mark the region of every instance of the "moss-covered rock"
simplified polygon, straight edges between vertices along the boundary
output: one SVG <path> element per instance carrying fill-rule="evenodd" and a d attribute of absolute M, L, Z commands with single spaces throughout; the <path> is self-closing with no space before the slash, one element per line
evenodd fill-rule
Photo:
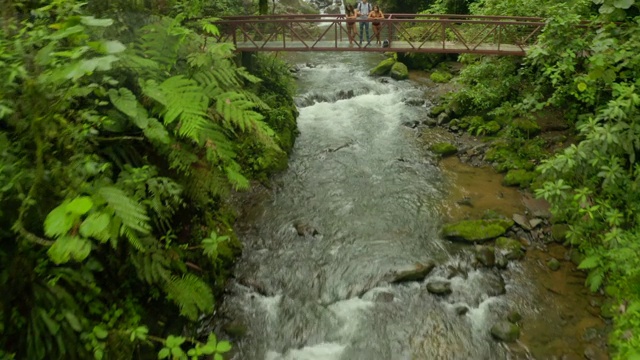
<path fill-rule="evenodd" d="M 495 249 L 500 252 L 503 256 L 509 260 L 516 260 L 520 259 L 524 256 L 524 252 L 522 251 L 521 244 L 516 240 L 510 238 L 504 237 L 499 237 L 495 243 Z"/>
<path fill-rule="evenodd" d="M 396 61 L 394 58 L 387 58 L 379 63 L 377 66 L 370 70 L 370 75 L 375 76 L 382 76 L 386 75 L 390 72 Z"/>
<path fill-rule="evenodd" d="M 430 146 L 429 150 L 435 153 L 444 157 L 455 154 L 458 150 L 457 147 L 450 143 L 446 142 L 439 142 L 441 143 L 436 143 Z"/>
<path fill-rule="evenodd" d="M 430 113 L 429 116 L 435 118 L 446 110 L 444 105 L 437 105 L 439 106 L 435 106 L 430 109 Z"/>
<path fill-rule="evenodd" d="M 517 118 L 512 121 L 511 125 L 514 129 L 518 131 L 523 135 L 528 137 L 532 137 L 539 134 L 541 131 L 540 127 L 535 121 L 523 118 Z"/>
<path fill-rule="evenodd" d="M 407 66 L 400 62 L 395 62 L 391 68 L 390 75 L 393 79 L 399 80 L 403 80 L 408 79 L 409 75 L 409 74 Z"/>
<path fill-rule="evenodd" d="M 502 183 L 506 186 L 515 186 L 526 187 L 536 178 L 536 174 L 534 172 L 530 172 L 523 169 L 518 169 L 514 170 L 509 170 L 505 176 Z"/>
<path fill-rule="evenodd" d="M 444 225 L 442 231 L 443 236 L 449 239 L 454 240 L 471 243 L 478 242 L 483 242 L 503 235 L 514 223 L 512 220 L 504 219 L 495 219 L 491 220 L 465 220 Z"/>
<path fill-rule="evenodd" d="M 556 259 L 555 258 L 551 258 L 551 259 L 547 261 L 547 266 L 550 270 L 555 271 L 559 270 L 561 266 L 560 262 Z"/>
<path fill-rule="evenodd" d="M 553 224 L 551 227 L 551 236 L 553 240 L 559 243 L 564 243 L 566 239 L 567 233 L 569 230 L 569 225 L 567 224 Z"/>
<path fill-rule="evenodd" d="M 497 340 L 505 342 L 512 342 L 518 339 L 520 335 L 520 330 L 518 326 L 508 321 L 500 321 L 494 325 L 491 329 L 491 335 Z"/>
<path fill-rule="evenodd" d="M 430 75 L 430 78 L 433 82 L 438 83 L 445 83 L 449 82 L 452 78 L 452 75 L 449 73 L 441 70 L 437 70 Z"/>

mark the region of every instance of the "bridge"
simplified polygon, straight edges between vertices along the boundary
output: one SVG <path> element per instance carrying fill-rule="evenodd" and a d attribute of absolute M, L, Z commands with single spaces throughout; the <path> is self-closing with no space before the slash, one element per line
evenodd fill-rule
<path fill-rule="evenodd" d="M 351 51 L 423 53 L 464 53 L 524 56 L 529 48 L 535 44 L 538 35 L 545 24 L 544 19 L 535 17 L 455 15 L 451 14 L 432 15 L 412 14 L 385 14 L 385 18 L 380 20 L 381 40 L 386 40 L 384 46 L 376 44 L 376 40 L 373 36 L 373 26 L 369 23 L 369 33 L 371 38 L 368 42 L 365 35 L 361 44 L 356 41 L 350 44 L 347 20 L 344 14 L 331 15 L 270 15 L 248 16 L 226 16 L 215 22 L 220 32 L 214 38 L 215 42 L 232 43 L 238 51 L 244 52 L 261 51 Z M 360 22 L 371 20 L 356 20 L 356 27 L 359 32 Z"/>

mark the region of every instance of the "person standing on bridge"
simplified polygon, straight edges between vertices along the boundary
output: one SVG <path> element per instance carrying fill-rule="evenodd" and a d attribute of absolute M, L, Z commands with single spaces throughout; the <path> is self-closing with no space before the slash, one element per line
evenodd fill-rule
<path fill-rule="evenodd" d="M 358 5 L 357 9 L 359 14 L 359 19 L 364 20 L 360 22 L 360 32 L 359 36 L 360 40 L 360 44 L 362 44 L 363 36 L 363 29 L 366 30 L 366 35 L 367 43 L 370 39 L 369 32 L 369 24 L 367 20 L 369 13 L 372 9 L 370 5 L 367 0 L 362 0 Z"/>
<path fill-rule="evenodd" d="M 380 19 L 384 19 L 384 15 L 380 10 L 378 5 L 373 6 L 373 11 L 370 12 L 368 16 L 369 19 L 372 19 L 373 30 L 373 34 L 376 38 L 377 40 L 376 44 L 381 46 L 381 24 Z"/>
<path fill-rule="evenodd" d="M 352 4 L 347 5 L 345 10 L 347 22 L 347 30 L 349 38 L 349 43 L 351 46 L 353 42 L 358 34 L 356 24 L 357 12 L 354 8 Z"/>

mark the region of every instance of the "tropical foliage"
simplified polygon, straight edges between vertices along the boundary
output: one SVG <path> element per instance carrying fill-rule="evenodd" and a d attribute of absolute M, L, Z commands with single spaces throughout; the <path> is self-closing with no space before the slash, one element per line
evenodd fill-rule
<path fill-rule="evenodd" d="M 593 291 L 604 291 L 614 300 L 604 310 L 613 311 L 615 328 L 611 335 L 612 356 L 617 359 L 640 358 L 640 253 L 640 229 L 639 206 L 640 166 L 637 161 L 640 148 L 639 86 L 640 58 L 637 50 L 640 45 L 640 12 L 636 1 L 600 0 L 549 1 L 535 2 L 526 0 L 506 1 L 481 0 L 468 2 L 469 13 L 486 15 L 517 15 L 545 17 L 547 23 L 535 46 L 524 59 L 462 56 L 461 60 L 466 64 L 459 77 L 460 90 L 449 97 L 446 106 L 455 116 L 480 115 L 485 119 L 499 121 L 504 136 L 487 155 L 496 159 L 507 156 L 509 147 L 515 152 L 525 149 L 536 140 L 530 135 L 516 130 L 526 123 L 551 112 L 573 126 L 576 141 L 564 150 L 545 160 L 543 155 L 533 150 L 526 155 L 543 161 L 538 170 L 540 176 L 536 193 L 551 202 L 555 222 L 567 222 L 570 228 L 568 243 L 586 254 L 579 267 L 589 271 L 586 285 Z M 447 1 L 436 2 L 433 12 L 446 9 Z"/>
<path fill-rule="evenodd" d="M 130 358 L 134 352 L 157 352 L 159 358 L 185 359 L 211 355 L 218 359 L 231 348 L 227 341 L 219 341 L 214 334 L 196 332 L 197 319 L 214 311 L 214 296 L 223 284 L 226 268 L 240 248 L 229 225 L 233 217 L 224 202 L 230 191 L 247 189 L 250 180 L 282 167 L 295 138 L 295 114 L 289 70 L 274 59 L 256 61 L 256 72 L 237 66 L 230 46 L 207 41 L 207 35 L 218 32 L 210 17 L 189 18 L 202 10 L 198 7 L 184 11 L 189 2 L 159 2 L 135 23 L 130 13 L 120 11 L 119 2 L 103 2 L 115 20 L 95 16 L 82 3 L 71 0 L 12 2 L 4 6 L 0 38 L 0 204 L 0 289 L 4 295 L 0 301 L 0 357 L 22 359 L 117 359 Z M 269 63 L 274 80 L 258 78 L 267 75 L 262 64 Z"/>

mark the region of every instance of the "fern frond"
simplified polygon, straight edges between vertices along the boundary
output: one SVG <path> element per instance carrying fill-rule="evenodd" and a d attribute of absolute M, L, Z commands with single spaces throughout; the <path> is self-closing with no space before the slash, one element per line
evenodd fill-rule
<path fill-rule="evenodd" d="M 181 314 L 191 320 L 196 320 L 201 313 L 210 313 L 213 311 L 214 301 L 212 290 L 205 282 L 196 276 L 191 274 L 187 274 L 182 277 L 173 277 L 166 285 L 167 297 L 179 306 Z"/>
<path fill-rule="evenodd" d="M 131 246 L 132 245 L 136 250 L 137 250 L 141 252 L 145 252 L 146 250 L 140 239 L 136 233 L 135 231 L 123 224 L 120 229 L 120 234 L 126 237 Z"/>
<path fill-rule="evenodd" d="M 132 262 L 136 268 L 138 277 L 150 284 L 163 283 L 170 280 L 170 270 L 169 272 L 170 261 L 169 257 L 159 250 L 144 253 L 136 252 L 131 252 L 130 255 Z"/>
<path fill-rule="evenodd" d="M 117 187 L 109 186 L 99 188 L 97 193 L 104 198 L 107 204 L 108 208 L 114 212 L 115 216 L 119 218 L 122 222 L 122 229 L 127 229 L 123 232 L 125 236 L 132 230 L 134 230 L 142 234 L 149 234 L 151 229 L 149 222 L 149 218 L 146 212 L 146 208 L 141 204 L 132 199 L 123 191 Z"/>

